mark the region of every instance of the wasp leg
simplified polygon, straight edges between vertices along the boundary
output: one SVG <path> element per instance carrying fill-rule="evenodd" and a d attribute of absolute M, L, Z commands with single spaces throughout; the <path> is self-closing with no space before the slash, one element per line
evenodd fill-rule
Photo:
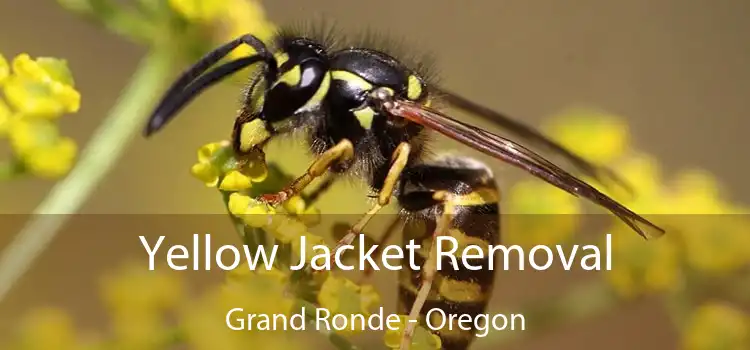
<path fill-rule="evenodd" d="M 284 189 L 277 193 L 262 195 L 261 199 L 272 205 L 276 205 L 281 203 L 293 196 L 300 193 L 315 179 L 323 175 L 336 163 L 343 162 L 347 162 L 353 159 L 354 151 L 352 143 L 348 139 L 344 139 L 320 155 L 316 159 L 309 167 L 305 174 L 296 179 Z"/>
<path fill-rule="evenodd" d="M 436 275 L 437 269 L 437 246 L 435 243 L 438 237 L 446 234 L 450 226 L 454 212 L 455 206 L 451 199 L 452 195 L 447 192 L 439 191 L 434 194 L 433 199 L 443 202 L 443 212 L 437 222 L 436 228 L 433 234 L 432 242 L 427 260 L 423 265 L 422 280 L 421 284 L 409 314 L 409 318 L 404 331 L 400 349 L 405 350 L 409 349 L 419 316 L 422 309 L 432 288 L 432 285 Z"/>
<path fill-rule="evenodd" d="M 396 149 L 392 157 L 391 165 L 387 174 L 382 188 L 379 192 L 377 202 L 371 208 L 349 231 L 344 237 L 339 240 L 336 247 L 332 251 L 332 256 L 341 247 L 352 243 L 357 236 L 364 228 L 374 215 L 378 213 L 382 208 L 389 204 L 399 179 L 408 162 L 409 157 L 411 150 L 409 143 L 401 143 Z"/>

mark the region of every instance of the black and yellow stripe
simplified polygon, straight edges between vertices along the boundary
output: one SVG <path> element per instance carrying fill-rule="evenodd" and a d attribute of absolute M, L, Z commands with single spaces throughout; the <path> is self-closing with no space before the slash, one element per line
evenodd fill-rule
<path fill-rule="evenodd" d="M 446 314 L 475 316 L 485 312 L 494 284 L 494 272 L 488 269 L 489 257 L 469 260 L 473 266 L 486 266 L 479 270 L 469 270 L 462 266 L 460 253 L 467 244 L 485 247 L 499 243 L 500 229 L 499 192 L 490 172 L 486 168 L 466 166 L 475 164 L 454 160 L 432 165 L 421 165 L 405 174 L 400 202 L 407 211 L 420 217 L 406 221 L 404 232 L 404 244 L 413 239 L 422 246 L 413 260 L 422 267 L 428 258 L 437 224 L 441 216 L 446 214 L 445 208 L 449 208 L 453 215 L 448 232 L 443 233 L 456 239 L 459 244 L 456 270 L 450 258 L 443 257 L 441 270 L 437 271 L 430 294 L 420 312 L 421 322 L 430 309 L 440 308 Z M 403 269 L 400 274 L 399 293 L 399 312 L 409 314 L 423 280 L 422 272 Z M 463 331 L 454 323 L 453 330 L 444 329 L 438 333 L 446 350 L 466 349 L 474 338 L 474 331 Z M 441 191 L 450 193 L 450 203 L 435 201 L 430 203 L 427 198 L 432 194 Z"/>

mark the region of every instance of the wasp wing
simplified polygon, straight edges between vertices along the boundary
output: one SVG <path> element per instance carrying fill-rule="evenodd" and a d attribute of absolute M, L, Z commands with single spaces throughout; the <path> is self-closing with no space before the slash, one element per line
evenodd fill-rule
<path fill-rule="evenodd" d="M 403 118 L 426 127 L 493 157 L 511 164 L 524 170 L 547 182 L 576 196 L 583 197 L 607 209 L 645 238 L 654 238 L 664 234 L 664 230 L 657 226 L 563 169 L 536 153 L 515 142 L 450 117 L 434 109 L 407 100 L 395 99 L 383 104 L 383 108 L 392 115 Z M 643 224 L 658 232 L 647 232 L 638 224 Z"/>
<path fill-rule="evenodd" d="M 437 87 L 433 90 L 440 96 L 440 100 L 452 106 L 493 122 L 521 138 L 531 143 L 539 145 L 564 157 L 585 174 L 606 185 L 604 179 L 607 178 L 615 182 L 632 194 L 633 192 L 631 186 L 614 172 L 608 168 L 599 166 L 587 161 L 553 140 L 534 129 L 503 114 L 469 100 L 457 94 L 441 88 Z"/>

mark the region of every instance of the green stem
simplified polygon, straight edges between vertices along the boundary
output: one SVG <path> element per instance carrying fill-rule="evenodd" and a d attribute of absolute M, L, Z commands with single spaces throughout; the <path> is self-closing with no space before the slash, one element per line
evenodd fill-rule
<path fill-rule="evenodd" d="M 68 176 L 57 184 L 35 210 L 31 219 L 6 248 L 0 257 L 0 300 L 1 302 L 16 282 L 29 268 L 34 261 L 45 249 L 73 213 L 77 212 L 97 187 L 101 181 L 117 162 L 132 138 L 142 128 L 149 111 L 171 72 L 171 56 L 166 52 L 150 52 L 142 61 L 129 84 L 114 107 L 83 150 L 77 163 Z"/>

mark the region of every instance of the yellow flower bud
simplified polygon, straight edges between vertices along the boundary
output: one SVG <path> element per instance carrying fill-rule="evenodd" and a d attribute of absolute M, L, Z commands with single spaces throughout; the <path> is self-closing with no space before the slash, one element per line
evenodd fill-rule
<path fill-rule="evenodd" d="M 219 0 L 169 0 L 169 4 L 172 9 L 186 19 L 190 21 L 205 23 L 211 22 L 220 16 L 224 15 L 227 9 L 225 1 Z"/>
<path fill-rule="evenodd" d="M 65 113 L 70 113 L 77 112 L 80 107 L 80 94 L 72 88 L 56 82 L 44 82 L 21 76 L 13 75 L 7 79 L 4 85 L 4 89 L 5 95 L 9 103 L 20 113 L 26 115 L 54 119 Z"/>
<path fill-rule="evenodd" d="M 508 212 L 514 214 L 532 214 L 530 215 L 509 215 L 507 219 L 507 228 L 505 233 L 509 243 L 530 247 L 541 244 L 557 244 L 569 239 L 575 234 L 580 218 L 579 214 L 582 210 L 580 201 L 566 192 L 544 182 L 536 180 L 527 180 L 515 184 L 508 193 Z"/>
<path fill-rule="evenodd" d="M 77 146 L 73 139 L 65 137 L 61 139 L 53 146 L 39 148 L 28 154 L 23 159 L 28 170 L 40 177 L 47 178 L 56 178 L 65 175 L 72 168 L 77 152 Z"/>
<path fill-rule="evenodd" d="M 206 184 L 207 187 L 212 187 L 216 186 L 218 181 L 219 175 L 219 171 L 209 163 L 202 162 L 194 164 L 191 168 L 191 174 Z"/>
<path fill-rule="evenodd" d="M 25 77 L 44 82 L 57 82 L 66 85 L 73 86 L 74 82 L 65 60 L 45 57 L 40 57 L 34 60 L 26 53 L 22 53 L 15 57 L 12 64 L 14 73 L 19 76 Z"/>
<path fill-rule="evenodd" d="M 9 103 L 15 107 L 22 114 L 51 118 L 55 118 L 64 113 L 70 113 L 77 112 L 80 107 L 80 93 L 73 88 L 74 82 L 65 60 L 43 57 L 33 60 L 26 54 L 21 54 L 14 59 L 12 65 L 14 74 L 4 83 L 4 90 Z"/>
<path fill-rule="evenodd" d="M 318 245 L 326 245 L 325 240 L 321 237 L 317 235 L 310 233 L 306 233 L 305 235 L 306 241 L 305 248 L 305 253 L 306 263 L 309 263 L 311 258 L 318 252 L 312 248 L 315 246 Z M 292 251 L 297 257 L 301 256 L 302 250 L 301 243 L 299 239 L 295 240 L 292 240 Z"/>
<path fill-rule="evenodd" d="M 226 191 L 239 191 L 247 189 L 251 187 L 251 179 L 238 171 L 232 170 L 227 173 L 224 177 L 219 186 L 220 189 Z"/>
<path fill-rule="evenodd" d="M 35 120 L 27 118 L 22 118 L 14 121 L 10 124 L 9 139 L 14 152 L 22 156 L 40 147 L 48 147 L 57 143 L 60 137 L 58 127 L 50 121 L 44 120 Z"/>
<path fill-rule="evenodd" d="M 24 319 L 21 328 L 21 339 L 24 349 L 72 349 L 77 347 L 78 342 L 73 322 L 69 315 L 60 310 L 46 308 L 34 311 Z"/>
<path fill-rule="evenodd" d="M 279 225 L 272 230 L 274 237 L 278 240 L 283 243 L 289 243 L 295 240 L 299 240 L 299 238 L 307 232 L 307 227 L 301 222 L 293 218 L 285 217 L 281 221 Z"/>
<path fill-rule="evenodd" d="M 379 296 L 372 286 L 366 286 L 360 287 L 350 280 L 336 275 L 331 275 L 325 281 L 322 286 L 318 295 L 318 299 L 320 306 L 328 310 L 333 314 L 342 314 L 347 316 L 354 315 L 363 315 L 366 317 L 370 315 L 375 307 L 379 306 L 381 301 Z M 365 330 L 363 329 L 345 329 L 340 333 L 349 334 Z"/>
<path fill-rule="evenodd" d="M 106 275 L 101 282 L 101 286 L 103 298 L 110 312 L 116 317 L 129 318 L 135 317 L 144 321 L 151 317 L 159 315 L 163 311 L 170 310 L 180 305 L 185 301 L 184 287 L 182 279 L 167 266 L 158 266 L 152 271 L 145 269 L 138 264 L 130 263 L 120 266 L 116 271 Z"/>
<path fill-rule="evenodd" d="M 305 211 L 298 216 L 303 223 L 309 227 L 319 224 L 321 220 L 321 215 L 319 209 L 315 207 L 310 207 L 305 209 Z"/>
<path fill-rule="evenodd" d="M 233 193 L 229 195 L 228 205 L 228 209 L 230 213 L 236 216 L 243 215 L 247 210 L 253 200 L 249 196 L 238 193 Z"/>
<path fill-rule="evenodd" d="M 227 11 L 225 19 L 226 33 L 228 37 L 237 37 L 246 33 L 252 33 L 264 42 L 268 44 L 276 31 L 275 26 L 266 19 L 265 11 L 259 1 L 255 0 L 250 1 L 242 0 L 227 0 L 229 11 Z M 234 50 L 229 54 L 230 58 L 235 58 L 244 57 L 254 53 L 253 49 L 246 45 L 242 45 Z"/>
<path fill-rule="evenodd" d="M 11 122 L 13 118 L 13 113 L 4 100 L 0 99 L 0 136 L 6 135 L 10 127 Z"/>
<path fill-rule="evenodd" d="M 197 153 L 197 157 L 199 162 L 210 162 L 216 152 L 220 149 L 228 146 L 228 142 L 212 142 L 214 143 L 209 143 L 202 146 L 198 149 Z"/>
<path fill-rule="evenodd" d="M 0 54 L 0 85 L 2 85 L 7 77 L 10 75 L 10 70 L 8 62 L 2 54 Z"/>
<path fill-rule="evenodd" d="M 679 287 L 682 276 L 680 265 L 678 248 L 673 240 L 668 237 L 651 241 L 645 241 L 640 237 L 632 233 L 628 226 L 618 223 L 615 230 L 612 234 L 612 260 L 616 262 L 611 271 L 606 271 L 604 277 L 618 294 L 626 298 L 637 297 L 645 294 L 671 291 Z"/>
<path fill-rule="evenodd" d="M 294 214 L 300 214 L 304 212 L 306 205 L 304 200 L 301 196 L 297 195 L 290 198 L 283 203 L 283 208 L 288 212 Z"/>
<path fill-rule="evenodd" d="M 266 205 L 262 203 L 252 200 L 249 206 L 245 211 L 240 217 L 247 226 L 258 228 L 262 228 L 267 227 L 269 223 L 273 217 L 274 212 L 273 208 L 266 207 Z"/>
<path fill-rule="evenodd" d="M 565 112 L 553 118 L 551 123 L 545 127 L 549 134 L 574 152 L 580 154 L 583 158 L 598 164 L 602 164 L 610 162 L 624 154 L 629 146 L 630 136 L 627 123 L 617 116 L 596 110 L 574 109 Z"/>
<path fill-rule="evenodd" d="M 746 349 L 750 342 L 750 318 L 741 311 L 730 306 L 719 303 L 709 303 L 696 308 L 689 320 L 683 336 L 684 349 L 689 350 L 734 349 Z"/>

